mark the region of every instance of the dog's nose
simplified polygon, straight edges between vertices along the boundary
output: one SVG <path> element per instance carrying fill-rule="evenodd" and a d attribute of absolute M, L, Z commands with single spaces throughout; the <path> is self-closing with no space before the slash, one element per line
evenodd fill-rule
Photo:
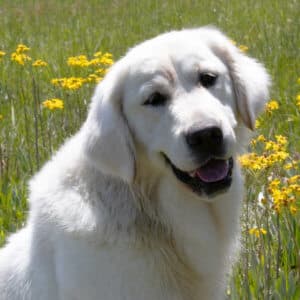
<path fill-rule="evenodd" d="M 201 129 L 194 130 L 187 133 L 186 137 L 186 141 L 190 148 L 194 151 L 198 152 L 200 154 L 222 155 L 224 151 L 224 140 L 222 130 L 216 126 L 211 126 L 213 127 L 208 127 Z"/>

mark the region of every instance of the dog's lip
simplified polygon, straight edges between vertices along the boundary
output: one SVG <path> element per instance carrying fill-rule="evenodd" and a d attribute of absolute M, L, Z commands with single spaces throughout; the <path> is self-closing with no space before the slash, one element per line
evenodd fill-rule
<path fill-rule="evenodd" d="M 222 192 L 226 191 L 230 186 L 232 181 L 233 159 L 232 157 L 228 158 L 210 158 L 201 163 L 198 167 L 191 171 L 184 171 L 176 167 L 164 153 L 163 155 L 166 161 L 171 167 L 177 179 L 181 181 L 193 191 L 199 195 L 213 195 Z"/>

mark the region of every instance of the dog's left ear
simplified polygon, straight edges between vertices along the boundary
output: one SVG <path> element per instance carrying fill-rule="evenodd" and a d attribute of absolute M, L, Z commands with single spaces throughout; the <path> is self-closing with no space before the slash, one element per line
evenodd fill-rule
<path fill-rule="evenodd" d="M 95 167 L 105 174 L 120 178 L 127 182 L 132 182 L 135 170 L 135 154 L 133 140 L 125 117 L 122 110 L 123 90 L 124 83 L 127 72 L 127 68 L 122 60 L 114 65 L 105 77 L 102 82 L 98 85 L 94 94 L 87 119 L 81 130 L 83 138 L 83 144 L 84 154 Z"/>
<path fill-rule="evenodd" d="M 244 123 L 249 129 L 254 130 L 255 128 L 255 121 L 259 114 L 264 108 L 269 96 L 269 92 L 270 78 L 262 64 L 244 54 L 239 50 L 231 48 L 227 56 L 228 66 L 230 73 L 236 98 L 237 108 L 240 116 Z"/>
<path fill-rule="evenodd" d="M 236 98 L 237 111 L 244 124 L 252 131 L 255 127 L 255 121 L 259 114 L 264 108 L 269 96 L 270 78 L 264 66 L 254 59 L 247 56 L 234 45 L 226 36 L 216 29 L 208 28 L 209 34 L 207 40 L 212 50 L 227 66 L 229 70 Z"/>

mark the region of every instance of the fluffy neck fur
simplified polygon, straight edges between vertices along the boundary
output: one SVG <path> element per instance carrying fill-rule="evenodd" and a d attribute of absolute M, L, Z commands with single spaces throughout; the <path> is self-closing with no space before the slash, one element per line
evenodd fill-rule
<path fill-rule="evenodd" d="M 31 182 L 31 205 L 32 209 L 30 218 L 38 218 L 40 223 L 49 224 L 64 234 L 73 235 L 77 238 L 81 236 L 88 237 L 94 244 L 109 243 L 122 243 L 136 249 L 144 249 L 153 260 L 159 261 L 158 276 L 162 277 L 162 284 L 168 286 L 177 291 L 177 295 L 182 295 L 181 299 L 195 299 L 199 285 L 206 285 L 206 279 L 215 280 L 216 286 L 222 287 L 223 274 L 219 274 L 220 266 L 226 264 L 229 251 L 232 247 L 234 241 L 229 238 L 238 226 L 237 217 L 240 199 L 227 198 L 220 200 L 216 199 L 211 203 L 206 202 L 191 193 L 188 198 L 185 190 L 176 188 L 178 184 L 175 178 L 171 173 L 157 181 L 149 179 L 143 180 L 142 172 L 136 176 L 134 184 L 129 184 L 119 179 L 104 175 L 98 170 L 83 156 L 81 151 L 72 147 L 74 141 L 70 140 Z M 214 286 L 210 291 L 207 298 L 218 299 L 217 290 Z M 55 198 L 51 203 L 44 201 L 50 192 Z M 49 173 L 54 181 L 49 185 Z M 234 211 L 228 211 L 227 207 L 235 207 Z M 205 257 L 213 257 L 212 261 L 207 261 Z M 235 202 L 235 206 L 230 206 L 228 202 Z M 144 187 L 143 182 L 151 183 Z M 68 198 L 63 196 L 67 192 Z M 212 250 L 216 255 L 211 255 Z M 216 237 L 212 241 L 211 236 Z M 70 155 L 65 154 L 70 151 Z M 60 168 L 55 167 L 59 164 Z"/>

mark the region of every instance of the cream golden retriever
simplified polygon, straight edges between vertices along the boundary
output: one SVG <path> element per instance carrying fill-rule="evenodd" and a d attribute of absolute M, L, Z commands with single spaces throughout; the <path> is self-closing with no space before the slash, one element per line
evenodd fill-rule
<path fill-rule="evenodd" d="M 197 29 L 168 32 L 136 46 L 114 65 L 96 89 L 86 122 L 75 136 L 70 139 L 30 182 L 30 213 L 26 227 L 13 235 L 0 253 L 0 300 L 172 300 L 223 299 L 225 279 L 236 255 L 240 230 L 239 215 L 243 192 L 243 184 L 237 157 L 247 140 L 258 114 L 263 108 L 268 96 L 269 77 L 263 66 L 240 51 L 217 29 L 206 27 Z"/>

